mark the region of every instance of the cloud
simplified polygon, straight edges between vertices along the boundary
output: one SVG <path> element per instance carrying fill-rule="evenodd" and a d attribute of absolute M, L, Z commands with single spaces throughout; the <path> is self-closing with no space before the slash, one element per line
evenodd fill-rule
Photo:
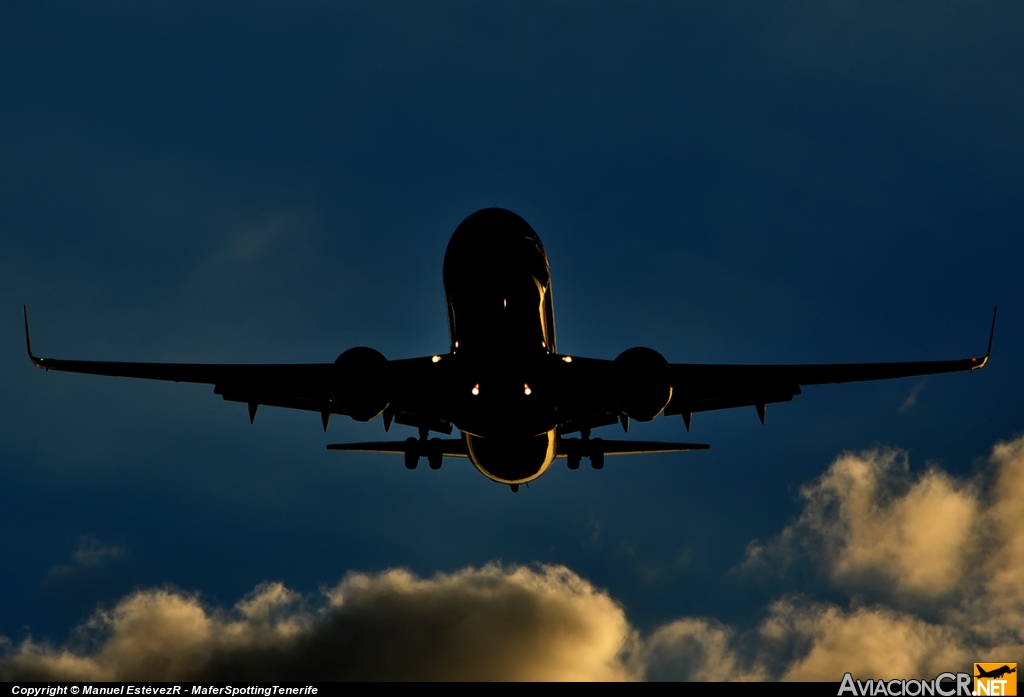
<path fill-rule="evenodd" d="M 832 581 L 841 586 L 863 588 L 882 586 L 894 591 L 935 597 L 945 595 L 960 587 L 963 574 L 970 571 L 965 563 L 980 532 L 981 506 L 974 484 L 960 481 L 933 467 L 915 477 L 911 475 L 905 452 L 878 450 L 860 454 L 847 453 L 839 457 L 819 480 L 800 489 L 804 504 L 802 515 L 765 548 L 754 543 L 748 551 L 747 566 L 763 563 L 766 557 L 783 565 L 802 554 L 811 555 Z"/>
<path fill-rule="evenodd" d="M 724 681 L 752 681 L 765 679 L 767 674 L 763 666 L 750 665 L 735 647 L 736 631 L 714 620 L 684 618 L 669 623 L 657 629 L 646 641 L 642 642 L 635 664 L 642 668 L 645 678 L 657 680 Z"/>
<path fill-rule="evenodd" d="M 611 597 L 564 566 L 506 567 L 495 564 L 422 579 L 405 570 L 349 575 L 313 604 L 278 583 L 261 585 L 229 611 L 206 606 L 198 596 L 165 589 L 140 591 L 97 613 L 75 632 L 82 650 L 23 641 L 0 660 L 1 680 L 329 680 L 342 679 L 593 680 L 664 679 L 707 680 L 839 680 L 847 670 L 859 678 L 930 678 L 943 671 L 960 670 L 977 659 L 1012 660 L 1024 650 L 1024 437 L 994 446 L 987 470 L 972 479 L 956 478 L 934 467 L 913 474 L 905 453 L 886 449 L 839 456 L 822 476 L 802 489 L 803 512 L 771 542 L 750 545 L 745 569 L 785 570 L 800 560 L 814 565 L 836 592 L 849 594 L 846 603 L 823 602 L 792 592 L 769 604 L 763 618 L 747 629 L 731 627 L 712 618 L 678 617 L 642 636 Z"/>
<path fill-rule="evenodd" d="M 995 661 L 1024 653 L 1024 473 L 1024 437 L 994 446 L 987 471 L 973 480 L 958 479 L 933 467 L 917 475 L 910 474 L 906 454 L 891 450 L 841 455 L 818 481 L 803 488 L 804 509 L 798 520 L 765 546 L 751 545 L 746 567 L 786 565 L 802 555 L 814 561 L 836 588 L 851 594 L 848 608 L 796 598 L 777 601 L 757 631 L 762 664 L 770 665 L 767 648 L 773 643 L 787 647 L 786 661 L 774 667 L 774 675 L 789 679 L 838 679 L 847 669 L 868 677 L 927 677 L 990 655 Z M 864 593 L 874 598 L 870 605 L 864 605 Z"/>
<path fill-rule="evenodd" d="M 912 474 L 906 454 L 892 449 L 840 455 L 818 480 L 802 488 L 803 509 L 797 519 L 767 544 L 751 544 L 743 568 L 784 574 L 801 563 L 808 564 L 849 599 L 845 604 L 818 602 L 796 593 L 772 602 L 764 619 L 752 629 L 741 631 L 706 620 L 683 619 L 670 623 L 642 642 L 648 677 L 672 675 L 691 679 L 754 678 L 838 681 L 847 670 L 860 678 L 930 678 L 945 670 L 962 670 L 976 659 L 1011 660 L 1024 653 L 1024 482 L 1024 437 L 994 446 L 987 471 L 971 479 L 956 478 L 934 467 Z"/>
<path fill-rule="evenodd" d="M 536 568 L 488 566 L 422 579 L 400 569 L 374 575 L 352 574 L 326 592 L 319 608 L 307 609 L 297 595 L 278 583 L 261 586 L 229 612 L 205 607 L 199 597 L 168 590 L 144 590 L 122 600 L 112 610 L 97 612 L 81 630 L 94 636 L 94 650 L 85 654 L 25 641 L 0 662 L 0 680 L 84 679 L 91 680 L 337 680 L 341 679 L 538 680 L 620 680 L 634 677 L 628 659 L 635 636 L 620 605 L 566 568 L 549 566 Z"/>
<path fill-rule="evenodd" d="M 905 400 L 898 409 L 902 413 L 906 413 L 915 406 L 918 396 L 925 386 L 927 380 L 922 380 L 914 385 Z"/>
<path fill-rule="evenodd" d="M 79 537 L 78 546 L 72 554 L 72 562 L 59 564 L 51 568 L 48 574 L 52 577 L 68 577 L 103 568 L 110 562 L 122 558 L 126 551 L 118 545 L 108 546 L 95 537 L 90 535 Z"/>
<path fill-rule="evenodd" d="M 960 635 L 956 628 L 927 622 L 916 616 L 884 607 L 862 608 L 847 610 L 832 604 L 808 604 L 781 600 L 773 605 L 771 614 L 759 630 L 765 638 L 788 638 L 793 642 L 807 645 L 806 653 L 793 659 L 781 672 L 781 679 L 789 680 L 838 681 L 846 671 L 863 678 L 933 677 L 944 671 L 961 669 L 971 662 L 971 654 L 960 641 Z"/>

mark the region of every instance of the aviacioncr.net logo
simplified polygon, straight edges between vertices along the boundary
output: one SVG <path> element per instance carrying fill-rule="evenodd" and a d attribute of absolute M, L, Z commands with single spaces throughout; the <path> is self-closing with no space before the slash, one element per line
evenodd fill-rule
<path fill-rule="evenodd" d="M 873 680 L 862 681 L 854 679 L 848 671 L 843 677 L 838 696 L 849 695 L 860 697 L 878 696 L 901 697 L 972 697 L 972 676 L 968 673 L 942 673 L 932 680 L 907 679 Z"/>

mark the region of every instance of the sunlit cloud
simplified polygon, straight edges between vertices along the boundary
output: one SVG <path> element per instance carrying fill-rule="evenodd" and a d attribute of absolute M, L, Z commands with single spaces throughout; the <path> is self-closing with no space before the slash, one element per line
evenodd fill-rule
<path fill-rule="evenodd" d="M 766 546 L 751 544 L 746 565 L 768 564 L 780 567 L 802 555 L 811 556 L 835 584 L 845 587 L 885 587 L 891 590 L 937 597 L 959 588 L 962 577 L 969 570 L 966 561 L 980 532 L 980 504 L 974 483 L 960 481 L 935 468 L 912 477 L 906 453 L 892 450 L 840 455 L 820 479 L 800 489 L 804 505 L 800 518 Z"/>
<path fill-rule="evenodd" d="M 784 573 L 796 562 L 813 565 L 835 591 L 849 594 L 846 603 L 823 602 L 796 593 L 777 598 L 751 628 L 731 627 L 712 618 L 676 617 L 645 635 L 632 626 L 616 600 L 567 568 L 487 565 L 424 579 L 404 570 L 349 575 L 314 602 L 276 583 L 262 585 L 229 610 L 207 606 L 199 596 L 166 589 L 140 591 L 95 614 L 74 633 L 83 649 L 23 641 L 0 659 L 0 679 L 185 680 L 323 680 L 346 679 L 587 680 L 671 679 L 690 680 L 839 680 L 847 670 L 860 678 L 929 678 L 948 670 L 961 670 L 975 660 L 1012 660 L 1024 651 L 1024 437 L 994 446 L 987 470 L 967 480 L 932 467 L 913 473 L 905 453 L 882 450 L 840 455 L 818 479 L 801 489 L 802 513 L 768 543 L 751 543 L 743 569 Z"/>
<path fill-rule="evenodd" d="M 934 467 L 912 475 L 905 453 L 882 451 L 841 455 L 819 480 L 803 488 L 804 509 L 800 517 L 772 542 L 749 547 L 746 567 L 780 567 L 802 556 L 816 563 L 836 588 L 852 596 L 848 608 L 796 598 L 778 601 L 757 631 L 762 652 L 774 642 L 791 647 L 786 661 L 773 669 L 782 678 L 838 680 L 847 669 L 873 678 L 899 675 L 925 677 L 990 656 L 997 660 L 1024 654 L 1024 472 L 1024 437 L 994 446 L 987 471 L 974 479 L 958 479 Z"/>
<path fill-rule="evenodd" d="M 144 590 L 122 600 L 111 610 L 97 612 L 80 631 L 96 636 L 96 651 L 84 654 L 25 641 L 0 663 L 0 679 L 175 680 L 342 680 L 346 679 L 533 680 L 620 680 L 634 677 L 627 660 L 635 637 L 620 605 L 566 568 L 548 566 L 536 568 L 488 566 L 422 579 L 399 569 L 375 575 L 353 574 L 325 593 L 321 603 L 313 608 L 304 607 L 300 597 L 279 584 L 264 584 L 228 612 L 205 606 L 199 597 L 169 590 Z"/>
<path fill-rule="evenodd" d="M 713 620 L 684 618 L 669 623 L 657 629 L 642 643 L 634 663 L 648 679 L 662 680 L 717 681 L 753 681 L 766 679 L 768 675 L 763 666 L 754 665 L 735 648 L 736 631 Z"/>

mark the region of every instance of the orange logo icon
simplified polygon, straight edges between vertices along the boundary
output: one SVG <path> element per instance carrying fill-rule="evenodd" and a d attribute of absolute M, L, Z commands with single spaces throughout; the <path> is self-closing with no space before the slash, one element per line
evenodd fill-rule
<path fill-rule="evenodd" d="M 1004 696 L 1017 695 L 1017 663 L 974 663 L 974 684 L 973 695 L 978 696 Z"/>

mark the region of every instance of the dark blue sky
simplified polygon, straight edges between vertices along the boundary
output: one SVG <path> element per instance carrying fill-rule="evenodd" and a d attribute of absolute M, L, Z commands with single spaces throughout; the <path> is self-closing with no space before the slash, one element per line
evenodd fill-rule
<path fill-rule="evenodd" d="M 750 540 L 773 537 L 799 510 L 798 490 L 842 452 L 883 446 L 907 449 L 915 470 L 931 462 L 958 476 L 974 472 L 993 444 L 1024 429 L 1020 269 L 1024 251 L 1024 7 L 1020 3 L 587 3 L 312 3 L 36 4 L 0 9 L 0 599 L 0 636 L 62 640 L 72 626 L 133 589 L 169 584 L 227 606 L 266 579 L 310 594 L 348 572 L 406 567 L 423 576 L 487 562 L 565 564 L 622 603 L 631 621 L 644 630 L 681 615 L 710 616 L 739 627 L 754 625 L 779 592 L 832 593 L 811 577 L 765 582 L 734 573 Z M 1001 305 L 993 359 L 981 373 L 810 389 L 789 405 L 770 406 L 765 428 L 752 410 L 696 415 L 692 439 L 713 444 L 712 452 L 611 460 L 603 472 L 555 470 L 515 497 L 456 460 L 439 471 L 405 471 L 397 457 L 328 453 L 325 443 L 382 436 L 382 426 L 334 421 L 325 437 L 316 415 L 264 408 L 250 427 L 243 405 L 224 403 L 207 388 L 41 373 L 24 357 L 20 304 L 28 303 L 37 353 L 66 358 L 224 362 L 326 362 L 351 345 L 371 345 L 393 358 L 431 354 L 448 346 L 440 268 L 447 238 L 462 218 L 487 205 L 510 208 L 532 223 L 547 247 L 553 270 L 559 349 L 606 359 L 633 345 L 649 345 L 678 362 L 831 362 L 960 358 L 983 353 L 993 304 Z M 680 419 L 631 428 L 630 436 L 676 439 L 686 434 Z M 83 541 L 105 551 L 91 563 L 72 560 Z"/>

